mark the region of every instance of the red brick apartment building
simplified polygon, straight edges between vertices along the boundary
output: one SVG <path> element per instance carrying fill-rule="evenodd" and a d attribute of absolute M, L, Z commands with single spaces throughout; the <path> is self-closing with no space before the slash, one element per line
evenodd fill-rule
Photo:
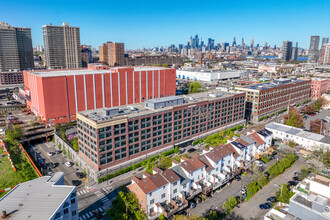
<path fill-rule="evenodd" d="M 23 71 L 25 94 L 27 101 L 27 107 L 37 115 L 47 122 L 54 124 L 58 122 L 65 123 L 76 119 L 76 112 L 100 108 L 108 108 L 123 105 L 127 105 L 142 102 L 146 100 L 174 95 L 176 91 L 176 69 L 155 67 L 119 67 L 108 69 L 104 69 L 101 64 L 100 66 L 91 65 L 91 69 L 71 69 L 57 70 Z"/>
<path fill-rule="evenodd" d="M 310 98 L 310 88 L 311 80 L 298 80 L 286 78 L 284 79 L 274 79 L 273 82 L 256 84 L 242 87 L 236 87 L 236 91 L 246 92 L 246 111 L 245 115 L 247 120 L 259 121 L 259 118 L 270 114 L 275 113 L 286 108 L 290 105 L 301 102 Z"/>
<path fill-rule="evenodd" d="M 212 93 L 207 92 L 192 94 L 188 96 L 176 96 L 166 97 L 158 99 L 148 100 L 143 103 L 134 104 L 117 108 L 91 110 L 77 113 L 79 149 L 80 156 L 92 166 L 94 170 L 99 171 L 109 168 L 114 170 L 114 166 L 136 159 L 145 158 L 152 153 L 158 153 L 167 149 L 171 149 L 175 145 L 189 141 L 195 138 L 200 138 L 204 135 L 208 135 L 218 130 L 244 123 L 245 93 L 238 92 L 232 93 L 216 91 Z"/>
<path fill-rule="evenodd" d="M 327 92 L 328 88 L 329 80 L 327 79 L 315 78 L 311 78 L 311 97 L 315 99 L 316 99 L 322 96 L 322 94 Z"/>

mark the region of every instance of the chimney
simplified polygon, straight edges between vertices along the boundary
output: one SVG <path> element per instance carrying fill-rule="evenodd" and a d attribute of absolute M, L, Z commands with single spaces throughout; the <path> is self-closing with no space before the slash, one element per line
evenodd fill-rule
<path fill-rule="evenodd" d="M 3 209 L 1 218 L 6 218 L 7 216 L 7 214 L 5 210 L 4 211 Z"/>

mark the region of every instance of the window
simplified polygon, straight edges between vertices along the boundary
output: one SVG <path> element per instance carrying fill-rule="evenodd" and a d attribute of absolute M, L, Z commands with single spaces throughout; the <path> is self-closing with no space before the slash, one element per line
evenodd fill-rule
<path fill-rule="evenodd" d="M 76 211 L 73 211 L 72 214 L 72 216 L 75 216 L 76 215 Z"/>
<path fill-rule="evenodd" d="M 165 198 L 165 194 L 164 192 L 161 196 L 162 199 Z"/>
<path fill-rule="evenodd" d="M 184 183 L 183 188 L 186 188 L 186 184 L 185 185 Z"/>
<path fill-rule="evenodd" d="M 75 199 L 71 199 L 71 204 L 75 203 Z"/>
<path fill-rule="evenodd" d="M 68 214 L 68 208 L 64 209 L 63 213 L 66 214 Z"/>
<path fill-rule="evenodd" d="M 141 200 L 141 204 L 143 204 L 143 200 Z"/>
<path fill-rule="evenodd" d="M 150 193 L 150 196 L 152 196 L 152 193 Z"/>
<path fill-rule="evenodd" d="M 177 184 L 177 182 L 173 183 L 173 186 L 176 186 Z"/>
<path fill-rule="evenodd" d="M 154 203 L 154 199 L 153 198 L 150 202 L 150 206 L 151 205 Z"/>
<path fill-rule="evenodd" d="M 173 193 L 175 193 L 173 194 L 177 193 L 177 189 L 174 189 Z"/>

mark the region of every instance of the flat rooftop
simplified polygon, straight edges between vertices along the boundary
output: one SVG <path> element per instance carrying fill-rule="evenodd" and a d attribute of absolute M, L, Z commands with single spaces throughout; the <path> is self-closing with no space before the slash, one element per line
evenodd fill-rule
<path fill-rule="evenodd" d="M 297 80 L 291 81 L 287 83 L 285 83 L 286 80 L 290 80 L 288 79 L 277 79 L 278 82 L 282 82 L 284 83 L 277 84 L 273 82 L 260 83 L 256 84 L 249 85 L 245 86 L 239 86 L 235 88 L 238 89 L 244 89 L 259 90 L 259 91 L 272 88 L 280 87 L 284 85 L 299 83 L 309 81 L 307 80 Z"/>
<path fill-rule="evenodd" d="M 49 77 L 66 76 L 83 75 L 98 74 L 114 72 L 117 72 L 118 69 L 125 69 L 130 68 L 135 70 L 133 71 L 145 71 L 162 70 L 169 69 L 171 68 L 159 67 L 113 67 L 105 70 L 97 70 L 84 68 L 78 69 L 68 69 L 48 70 L 32 71 L 28 71 L 28 72 L 41 77 Z"/>
<path fill-rule="evenodd" d="M 266 125 L 267 130 L 268 129 L 272 129 L 283 132 L 289 134 L 298 136 L 304 138 L 309 139 L 315 141 L 321 142 L 326 144 L 330 144 L 330 137 L 328 137 L 323 135 L 317 134 L 310 132 L 305 131 L 302 129 L 293 127 L 278 123 L 274 122 L 272 122 Z"/>
<path fill-rule="evenodd" d="M 54 185 L 64 174 L 60 172 L 56 172 L 53 176 L 44 176 L 18 185 L 2 198 L 0 199 L 0 203 L 1 211 L 6 211 L 9 216 L 9 219 L 24 219 L 43 220 L 51 218 L 55 213 L 57 209 L 61 206 L 63 202 L 74 190 L 76 186 L 58 185 Z"/>
<path fill-rule="evenodd" d="M 157 109 L 153 109 L 146 107 L 144 102 L 142 103 L 138 103 L 127 105 L 123 105 L 118 107 L 110 108 L 111 109 L 119 108 L 119 114 L 111 116 L 105 116 L 104 111 L 107 110 L 102 108 L 91 110 L 78 112 L 77 116 L 81 115 L 88 119 L 89 119 L 97 123 L 103 123 L 117 120 L 127 118 L 132 118 L 156 113 L 165 111 L 173 108 L 176 105 Z M 190 106 L 202 101 L 208 101 L 223 99 L 239 94 L 245 94 L 242 92 L 233 91 L 231 92 L 226 92 L 215 89 L 207 92 L 198 93 L 186 95 L 177 96 L 173 96 L 148 100 L 148 102 L 158 103 L 156 102 L 175 100 L 184 98 L 185 103 L 179 106 L 187 105 Z M 94 116 L 97 115 L 97 117 Z"/>

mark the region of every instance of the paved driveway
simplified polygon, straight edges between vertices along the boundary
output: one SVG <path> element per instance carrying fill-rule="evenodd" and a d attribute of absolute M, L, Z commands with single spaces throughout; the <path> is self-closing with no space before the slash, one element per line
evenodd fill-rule
<path fill-rule="evenodd" d="M 323 119 L 327 116 L 330 116 L 330 110 L 321 110 L 323 111 L 313 116 L 307 116 L 309 117 L 305 120 L 304 121 L 305 125 L 304 125 L 307 130 L 311 129 L 310 128 L 310 121 L 317 119 Z M 330 123 L 325 123 L 326 127 L 327 127 L 327 131 L 329 131 L 330 129 Z"/>
<path fill-rule="evenodd" d="M 229 197 L 234 196 L 240 196 L 240 191 L 241 187 L 245 186 L 251 182 L 252 181 L 251 176 L 252 175 L 247 175 L 245 176 L 241 176 L 242 179 L 240 181 L 236 181 L 231 184 L 231 185 L 223 187 L 220 191 L 216 191 L 213 196 L 208 198 L 203 202 L 199 204 L 197 204 L 196 208 L 192 209 L 188 209 L 190 214 L 194 214 L 197 216 L 202 216 L 210 210 L 213 209 L 222 207 L 223 204 Z M 270 165 L 276 162 L 276 159 L 274 159 L 264 165 L 264 170 L 267 170 Z M 276 158 L 279 158 L 279 160 L 283 158 L 282 156 L 276 154 Z"/>
<path fill-rule="evenodd" d="M 302 158 L 297 161 L 289 168 L 282 174 L 270 182 L 253 196 L 249 201 L 242 203 L 242 204 L 239 209 L 238 207 L 237 207 L 232 210 L 238 215 L 241 216 L 245 219 L 263 219 L 264 217 L 263 216 L 270 210 L 261 210 L 259 207 L 260 204 L 265 203 L 267 198 L 273 196 L 275 196 L 278 189 L 278 185 L 282 185 L 280 184 L 286 183 L 290 180 L 291 180 L 294 175 L 294 172 L 299 171 L 301 167 L 305 162 L 306 161 Z"/>

